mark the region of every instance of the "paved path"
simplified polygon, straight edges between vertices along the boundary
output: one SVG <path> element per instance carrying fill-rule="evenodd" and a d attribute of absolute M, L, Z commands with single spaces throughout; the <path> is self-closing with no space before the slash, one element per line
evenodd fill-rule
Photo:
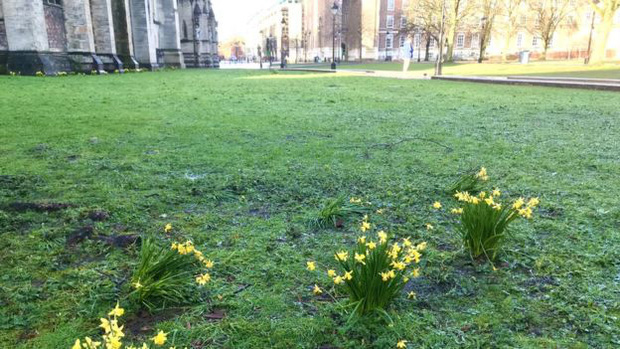
<path fill-rule="evenodd" d="M 457 81 L 481 83 L 516 85 L 542 86 L 549 87 L 573 88 L 595 90 L 620 91 L 620 81 L 616 80 L 602 79 L 559 78 L 553 77 L 503 77 L 469 76 L 433 76 L 432 79 L 440 80 Z"/>

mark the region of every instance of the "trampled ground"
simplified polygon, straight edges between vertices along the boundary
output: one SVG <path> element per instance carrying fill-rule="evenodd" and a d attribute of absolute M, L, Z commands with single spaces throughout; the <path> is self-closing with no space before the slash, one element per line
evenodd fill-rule
<path fill-rule="evenodd" d="M 76 337 L 99 336 L 98 321 L 116 303 L 137 260 L 137 247 L 131 243 L 135 234 L 156 237 L 162 245 L 189 238 L 216 262 L 212 283 L 207 286 L 209 302 L 147 315 L 124 303 L 127 339 L 142 340 L 160 329 L 170 333 L 168 343 L 177 347 L 294 348 L 366 347 L 389 348 L 404 338 L 414 347 L 612 347 L 620 345 L 620 99 L 617 93 L 545 88 L 340 77 L 317 74 L 188 70 L 101 77 L 34 78 L 0 77 L 0 343 L 8 348 L 68 348 Z M 349 315 L 337 303 L 311 295 L 314 282 L 327 286 L 329 281 L 305 270 L 305 261 L 312 259 L 323 265 L 333 264 L 333 251 L 356 240 L 355 221 L 341 229 L 316 229 L 307 225 L 327 199 L 340 195 L 361 197 L 386 210 L 370 219 L 393 234 L 429 243 L 422 276 L 409 286 L 419 294 L 415 302 L 400 298 L 389 311 L 394 323 L 390 327 L 379 319 L 347 322 Z M 463 171 L 483 165 L 488 168 L 492 183 L 503 189 L 506 196 L 535 195 L 543 201 L 532 222 L 516 223 L 497 270 L 472 262 L 460 246 L 450 215 L 429 208 L 436 199 L 451 205 L 446 187 Z M 168 237 L 162 230 L 167 222 L 175 227 Z M 427 222 L 437 227 L 432 232 L 423 228 Z"/>
<path fill-rule="evenodd" d="M 478 64 L 473 62 L 469 63 L 449 63 L 444 66 L 443 73 L 447 75 L 478 76 L 533 76 L 556 77 L 590 78 L 599 79 L 620 79 L 620 64 L 616 63 L 611 63 L 600 65 L 585 65 L 580 61 L 535 61 L 528 64 L 509 63 L 511 64 L 490 63 Z M 386 62 L 361 64 L 349 63 L 340 65 L 337 69 L 350 70 L 402 71 L 402 61 L 395 61 L 393 62 Z M 429 76 L 434 74 L 434 64 L 425 62 L 419 63 L 413 62 L 408 69 L 410 73 L 426 74 Z M 299 66 L 309 66 L 318 67 L 329 69 L 329 64 L 305 64 Z"/>

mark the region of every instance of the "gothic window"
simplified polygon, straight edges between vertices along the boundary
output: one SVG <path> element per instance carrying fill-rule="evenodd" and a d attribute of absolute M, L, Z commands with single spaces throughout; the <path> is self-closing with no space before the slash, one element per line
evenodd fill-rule
<path fill-rule="evenodd" d="M 183 33 L 184 39 L 188 39 L 188 33 L 186 20 L 183 20 Z"/>
<path fill-rule="evenodd" d="M 62 6 L 62 0 L 43 0 L 43 3 L 46 4 L 53 5 Z"/>

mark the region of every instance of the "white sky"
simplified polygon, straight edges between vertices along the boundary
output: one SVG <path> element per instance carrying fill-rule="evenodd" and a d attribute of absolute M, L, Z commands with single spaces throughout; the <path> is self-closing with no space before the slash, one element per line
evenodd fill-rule
<path fill-rule="evenodd" d="M 254 15 L 261 10 L 269 7 L 278 0 L 211 0 L 219 26 L 219 36 L 220 42 L 224 42 L 228 39 L 235 36 L 243 36 L 247 30 L 246 25 Z"/>

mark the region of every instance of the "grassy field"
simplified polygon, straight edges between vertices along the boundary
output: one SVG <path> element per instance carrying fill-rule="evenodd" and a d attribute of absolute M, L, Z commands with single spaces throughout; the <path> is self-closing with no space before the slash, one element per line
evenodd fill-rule
<path fill-rule="evenodd" d="M 454 63 L 445 65 L 443 74 L 448 75 L 479 76 L 513 76 L 517 75 L 534 76 L 566 77 L 589 78 L 612 79 L 620 79 L 620 64 L 608 64 L 596 66 L 587 66 L 575 61 L 552 61 L 548 62 L 535 62 L 525 65 L 514 63 L 505 64 L 497 63 L 486 63 L 482 64 L 470 63 Z M 347 64 L 340 65 L 338 69 L 349 70 L 402 71 L 402 62 L 391 62 L 389 63 Z M 434 65 L 427 63 L 412 63 L 409 68 L 409 72 L 432 75 L 434 74 Z M 330 65 L 308 65 L 314 67 L 319 67 L 328 69 Z"/>
<path fill-rule="evenodd" d="M 159 329 L 170 333 L 168 343 L 177 347 L 273 348 L 394 348 L 397 340 L 407 339 L 412 347 L 610 348 L 620 346 L 620 100 L 617 93 L 545 88 L 329 76 L 320 74 L 188 70 L 124 75 L 54 78 L 0 77 L 0 299 L 0 346 L 10 348 L 69 348 L 76 337 L 99 336 L 98 321 L 119 299 L 128 312 L 124 317 L 128 342 L 149 338 Z M 327 200 L 341 195 L 361 197 L 386 212 L 371 215 L 371 220 L 391 233 L 430 243 L 420 278 L 410 282 L 418 300 L 401 297 L 389 311 L 393 324 L 377 319 L 350 320 L 341 302 L 311 295 L 318 276 L 305 270 L 307 259 L 331 265 L 335 249 L 353 243 L 358 234 L 355 221 L 338 229 L 318 229 L 308 224 Z M 451 215 L 430 209 L 433 201 L 451 202 L 446 187 L 464 171 L 483 165 L 488 168 L 492 183 L 505 191 L 505 196 L 535 195 L 543 201 L 533 221 L 516 223 L 496 272 L 487 264 L 473 263 L 460 246 Z M 130 243 L 136 235 L 150 236 L 163 246 L 188 238 L 217 263 L 203 303 L 145 313 L 122 298 L 140 248 Z M 174 227 L 169 235 L 162 230 L 168 222 Z M 424 229 L 431 222 L 436 230 Z"/>

